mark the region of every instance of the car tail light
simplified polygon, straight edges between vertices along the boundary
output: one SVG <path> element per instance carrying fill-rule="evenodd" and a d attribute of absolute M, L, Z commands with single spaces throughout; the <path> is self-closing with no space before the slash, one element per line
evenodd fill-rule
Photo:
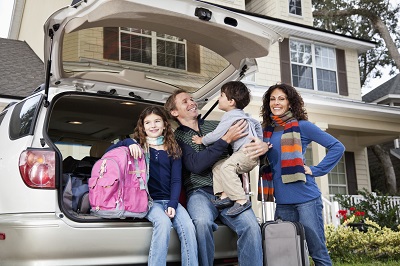
<path fill-rule="evenodd" d="M 21 153 L 19 161 L 19 168 L 21 176 L 23 180 L 28 187 L 35 188 L 55 188 L 55 152 L 47 150 L 41 150 L 39 149 L 35 150 L 27 150 Z"/>

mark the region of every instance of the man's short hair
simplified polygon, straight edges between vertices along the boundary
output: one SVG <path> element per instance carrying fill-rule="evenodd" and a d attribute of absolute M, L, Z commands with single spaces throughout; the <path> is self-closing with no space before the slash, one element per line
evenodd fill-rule
<path fill-rule="evenodd" d="M 236 108 L 240 109 L 244 109 L 250 102 L 250 91 L 246 86 L 246 85 L 239 81 L 232 81 L 225 83 L 221 88 L 221 92 L 224 92 L 228 100 L 235 100 Z"/>
<path fill-rule="evenodd" d="M 177 95 L 183 93 L 187 93 L 187 91 L 183 89 L 177 89 L 169 96 L 164 106 L 165 110 L 166 110 L 170 117 L 176 120 L 176 117 L 174 117 L 171 115 L 171 111 L 176 109 L 176 99 Z"/>

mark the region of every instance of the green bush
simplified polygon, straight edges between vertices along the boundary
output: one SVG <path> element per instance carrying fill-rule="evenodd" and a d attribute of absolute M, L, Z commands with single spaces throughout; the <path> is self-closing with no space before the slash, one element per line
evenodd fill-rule
<path fill-rule="evenodd" d="M 342 208 L 349 209 L 352 207 L 365 212 L 365 217 L 376 223 L 381 227 L 386 227 L 396 231 L 398 230 L 399 222 L 400 207 L 397 205 L 391 206 L 390 202 L 390 198 L 386 195 L 382 195 L 379 193 L 375 195 L 365 190 L 357 192 L 365 198 L 357 204 L 352 203 L 350 195 L 342 195 L 338 194 L 334 196 L 334 200 L 338 201 Z"/>
<path fill-rule="evenodd" d="M 383 261 L 392 260 L 396 261 L 400 260 L 400 226 L 397 227 L 397 231 L 394 231 L 386 227 L 380 227 L 377 223 L 370 221 L 368 218 L 364 221 L 368 228 L 367 232 L 362 232 L 345 225 L 341 225 L 336 228 L 332 225 L 325 225 L 325 232 L 328 250 L 333 261 L 344 263 L 357 263 L 368 262 L 376 260 Z"/>

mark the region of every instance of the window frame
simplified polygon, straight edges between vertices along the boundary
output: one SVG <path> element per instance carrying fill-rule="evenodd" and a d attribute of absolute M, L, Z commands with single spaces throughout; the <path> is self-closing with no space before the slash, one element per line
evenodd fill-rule
<path fill-rule="evenodd" d="M 337 193 L 332 193 L 332 190 L 331 190 L 333 187 L 338 188 L 345 188 L 345 193 L 338 193 L 341 194 L 347 195 L 349 191 L 348 184 L 347 172 L 345 156 L 343 155 L 336 166 L 328 173 L 328 180 L 329 194 L 339 194 Z M 340 175 L 344 175 L 344 179 L 345 183 L 339 183 L 335 184 L 331 183 L 331 179 L 333 178 L 332 174 Z M 344 172 L 339 172 L 339 165 L 342 164 L 343 164 L 343 168 Z"/>
<path fill-rule="evenodd" d="M 159 33 L 165 36 L 164 37 L 158 36 L 158 32 L 147 30 L 144 31 L 150 31 L 150 34 L 142 33 L 131 31 L 118 27 L 119 31 L 118 38 L 119 36 L 119 60 L 124 62 L 128 62 L 138 64 L 142 64 L 147 66 L 162 67 L 175 70 L 182 71 L 188 71 L 188 47 L 186 39 L 179 40 L 166 38 L 165 35 L 167 34 Z M 122 41 L 121 34 L 128 34 L 142 37 L 150 39 L 151 45 L 151 64 L 130 60 L 122 59 Z M 157 50 L 158 48 L 157 43 L 159 40 L 173 43 L 182 44 L 184 47 L 184 68 L 180 68 L 167 66 L 158 64 L 157 59 L 159 54 Z M 176 63 L 177 54 L 175 53 L 174 57 Z M 167 35 L 172 37 L 177 38 L 177 36 Z M 137 29 L 142 31 L 144 29 Z M 135 29 L 133 28 L 127 28 L 130 29 Z"/>
<path fill-rule="evenodd" d="M 301 17 L 303 16 L 303 7 L 302 9 L 303 5 L 302 0 L 298 0 L 297 2 L 297 0 L 288 0 L 288 13 L 291 15 Z M 294 5 L 292 5 L 293 6 L 294 6 L 295 13 L 291 12 L 291 11 L 291 2 L 293 1 L 294 3 Z M 300 3 L 300 6 L 295 5 L 298 3 Z M 298 10 L 300 10 L 300 14 L 297 13 Z"/>
<path fill-rule="evenodd" d="M 288 43 L 289 53 L 289 59 L 291 75 L 292 84 L 297 88 L 329 93 L 339 94 L 339 75 L 337 55 L 336 47 L 332 45 L 329 45 L 322 43 L 311 41 L 306 40 L 298 38 L 290 38 Z M 306 45 L 310 45 L 311 55 L 311 64 L 301 63 L 292 61 L 292 53 L 291 46 L 292 42 L 296 42 L 301 43 Z M 312 88 L 303 87 L 299 87 L 294 81 L 293 66 L 307 67 L 311 68 Z M 335 76 L 335 91 L 322 90 L 318 86 L 319 81 L 318 76 L 318 70 L 334 72 Z M 328 58 L 333 61 L 333 65 L 329 66 L 323 65 L 318 66 L 317 63 L 316 47 L 319 47 L 331 49 L 332 56 Z M 320 57 L 322 58 L 322 54 Z"/>

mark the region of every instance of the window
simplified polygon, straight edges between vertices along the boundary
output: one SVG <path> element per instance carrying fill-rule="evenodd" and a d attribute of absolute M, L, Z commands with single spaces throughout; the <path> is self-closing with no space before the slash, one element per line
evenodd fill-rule
<path fill-rule="evenodd" d="M 70 156 L 75 159 L 78 160 L 82 160 L 84 157 L 89 156 L 90 152 L 90 147 L 89 145 L 73 143 L 60 142 L 56 142 L 55 144 L 60 151 L 64 159 Z"/>
<path fill-rule="evenodd" d="M 137 62 L 151 65 L 168 67 L 170 68 L 186 70 L 186 43 L 183 39 L 173 36 L 152 31 L 132 28 L 120 28 L 120 56 L 122 60 Z"/>
<path fill-rule="evenodd" d="M 40 105 L 41 95 L 38 95 L 21 102 L 16 105 L 11 116 L 10 125 L 10 139 L 16 139 L 33 133 L 35 122 L 38 112 Z"/>
<path fill-rule="evenodd" d="M 301 0 L 289 0 L 289 13 L 292 14 L 300 16 L 302 16 L 302 11 Z"/>
<path fill-rule="evenodd" d="M 290 40 L 290 58 L 293 86 L 301 88 L 336 93 L 338 92 L 337 83 L 337 75 L 336 52 L 334 48 L 296 40 Z"/>
<path fill-rule="evenodd" d="M 347 182 L 346 173 L 345 156 L 342 156 L 342 157 L 336 166 L 332 169 L 330 173 L 328 173 L 329 187 L 329 193 L 332 194 L 348 194 L 347 191 Z"/>

